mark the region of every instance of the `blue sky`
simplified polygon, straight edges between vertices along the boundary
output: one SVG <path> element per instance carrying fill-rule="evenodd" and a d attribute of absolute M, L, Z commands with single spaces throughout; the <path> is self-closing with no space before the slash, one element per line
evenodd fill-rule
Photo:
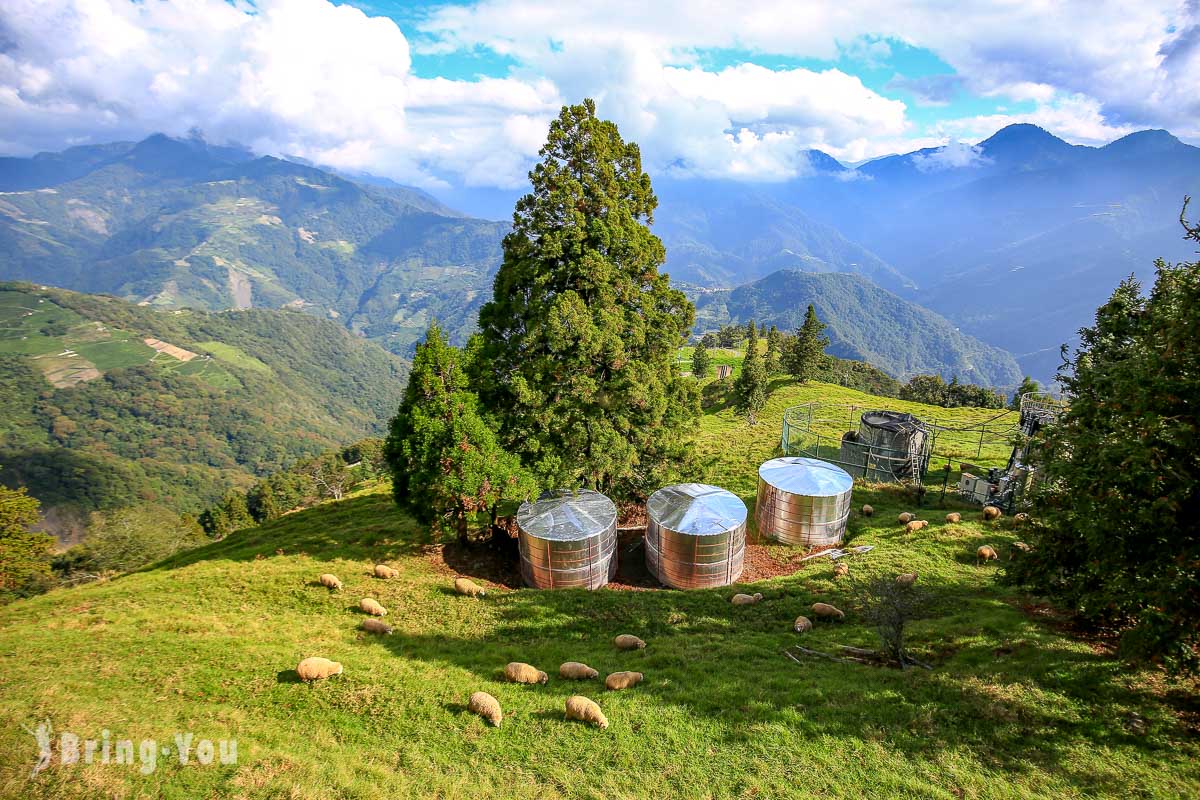
<path fill-rule="evenodd" d="M 1098 145 L 1143 128 L 1167 128 L 1188 142 L 1200 142 L 1200 0 L 1066 0 L 1050 3 L 943 0 L 577 0 L 573 3 L 508 0 L 444 3 L 308 0 L 4 0 L 2 19 L 6 46 L 0 56 L 0 152 L 16 154 L 200 128 L 212 140 L 241 142 L 262 153 L 297 155 L 331 166 L 368 171 L 429 188 L 511 189 L 521 183 L 560 105 L 591 96 L 627 137 L 639 141 L 649 170 L 749 181 L 785 181 L 806 174 L 808 148 L 820 149 L 847 163 L 930 146 L 970 147 L 1009 123 L 1032 122 L 1073 143 Z"/>

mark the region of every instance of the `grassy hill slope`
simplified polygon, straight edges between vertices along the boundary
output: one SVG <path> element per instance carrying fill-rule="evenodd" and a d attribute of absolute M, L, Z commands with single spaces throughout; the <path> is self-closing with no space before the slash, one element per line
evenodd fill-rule
<path fill-rule="evenodd" d="M 855 505 L 870 501 L 878 511 L 874 518 L 851 517 L 850 540 L 877 548 L 850 561 L 852 573 L 917 571 L 938 600 L 936 615 L 913 625 L 910 647 L 936 669 L 901 671 L 817 661 L 799 667 L 780 652 L 798 639 L 791 622 L 817 600 L 848 606 L 847 581 L 835 582 L 824 559 L 753 587 L 766 597 L 758 606 L 732 607 L 729 589 L 710 591 L 494 591 L 480 602 L 454 595 L 449 588 L 454 573 L 478 574 L 474 560 L 427 547 L 426 532 L 396 510 L 383 488 L 292 515 L 112 582 L 56 592 L 0 609 L 0 748 L 0 795 L 7 797 L 224 797 L 385 798 L 409 796 L 558 798 L 563 797 L 1185 797 L 1200 793 L 1194 695 L 1113 660 L 1100 642 L 1074 639 L 1045 612 L 1029 614 L 1020 596 L 993 583 L 996 566 L 975 567 L 973 550 L 985 541 L 1005 552 L 1018 534 L 1008 523 L 984 524 L 970 511 L 961 525 L 943 524 L 943 509 L 928 509 L 931 529 L 909 536 L 892 520 L 911 502 L 888 490 L 855 488 Z M 34 779 L 35 739 L 19 727 L 48 718 L 58 732 L 169 743 L 176 732 L 238 740 L 237 765 L 179 765 L 172 751 L 149 776 L 128 765 L 52 766 Z M 703 419 L 701 444 L 713 459 L 710 476 L 752 500 L 754 469 L 776 446 L 777 421 L 750 428 L 722 410 Z M 558 680 L 555 667 L 565 660 L 583 660 L 605 673 L 625 668 L 645 672 L 645 683 L 623 693 L 606 693 L 600 683 Z M 873 646 L 874 634 L 851 614 L 844 624 L 822 625 L 802 640 L 808 647 Z M 563 701 L 578 692 L 598 700 L 611 722 L 606 732 L 562 720 Z M 375 639 L 358 632 L 357 600 L 369 594 L 389 608 L 395 635 Z M 346 674 L 311 686 L 297 683 L 292 669 L 309 654 L 342 661 Z M 495 694 L 507 711 L 503 727 L 493 730 L 465 710 L 467 696 L 478 689 Z M 827 400 L 851 403 L 858 395 L 830 386 L 780 387 L 771 412 L 816 394 Z M 500 671 L 509 660 L 529 661 L 553 674 L 545 687 L 503 684 Z M 610 639 L 627 631 L 649 642 L 644 651 L 618 653 Z M 313 584 L 326 570 L 340 574 L 347 587 L 338 595 Z M 384 583 L 368 576 L 380 560 L 399 567 L 401 578 Z M 786 561 L 797 550 L 771 546 L 770 558 Z"/>
<path fill-rule="evenodd" d="M 20 284 L 0 284 L 0 481 L 25 486 L 48 506 L 68 505 L 84 511 L 147 501 L 162 502 L 181 511 L 198 512 L 231 486 L 283 468 L 295 460 L 381 431 L 400 400 L 407 363 L 335 324 L 298 313 L 263 310 L 217 313 L 186 311 L 164 313 L 113 299 Z"/>

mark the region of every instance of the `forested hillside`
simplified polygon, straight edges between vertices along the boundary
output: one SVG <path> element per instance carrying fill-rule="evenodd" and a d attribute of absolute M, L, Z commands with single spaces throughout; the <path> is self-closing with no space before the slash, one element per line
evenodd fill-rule
<path fill-rule="evenodd" d="M 141 142 L 80 148 L 30 159 L 0 159 L 0 255 L 0 278 L 36 281 L 86 292 L 101 292 L 156 306 L 219 309 L 287 306 L 332 319 L 402 355 L 435 316 L 459 339 L 473 324 L 476 309 L 486 296 L 506 225 L 462 217 L 419 190 L 356 183 L 324 170 L 272 157 L 256 158 L 244 150 L 155 135 Z"/>
<path fill-rule="evenodd" d="M 152 501 L 182 511 L 199 512 L 232 485 L 246 487 L 255 477 L 274 472 L 298 459 L 382 431 L 401 394 L 408 364 L 332 323 L 299 313 L 258 309 L 219 313 L 192 311 L 161 312 L 110 298 L 18 284 L 0 284 L 0 483 L 25 486 L 50 509 L 85 511 Z"/>
<path fill-rule="evenodd" d="M 701 333 L 729 323 L 741 324 L 750 320 L 791 331 L 801 323 L 808 303 L 814 306 L 821 320 L 828 325 L 830 355 L 867 362 L 904 381 L 916 374 L 958 375 L 964 381 L 1004 387 L 1014 386 L 1022 379 L 1016 363 L 1008 353 L 959 332 L 952 324 L 935 313 L 884 290 L 861 276 L 781 270 L 756 282 L 730 290 L 699 292 L 694 297 L 697 308 L 696 330 Z"/>

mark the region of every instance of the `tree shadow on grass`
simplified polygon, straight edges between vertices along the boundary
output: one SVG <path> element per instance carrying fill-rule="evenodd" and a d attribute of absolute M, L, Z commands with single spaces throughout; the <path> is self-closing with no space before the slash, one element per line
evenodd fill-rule
<path fill-rule="evenodd" d="M 1096 653 L 1062 646 L 1062 639 L 993 597 L 959 597 L 948 615 L 915 625 L 910 644 L 916 655 L 938 661 L 936 670 L 899 670 L 813 660 L 800 665 L 782 656 L 782 650 L 795 642 L 831 652 L 839 643 L 875 648 L 874 632 L 851 619 L 800 638 L 791 631 L 791 621 L 818 596 L 800 584 L 764 585 L 765 601 L 756 606 L 732 607 L 722 592 L 517 591 L 487 598 L 496 620 L 480 638 L 401 634 L 373 640 L 399 656 L 467 670 L 504 704 L 513 692 L 529 688 L 501 683 L 499 669 L 508 661 L 525 661 L 551 674 L 550 684 L 533 690 L 545 694 L 546 706 L 535 718 L 562 720 L 561 702 L 572 693 L 590 696 L 607 709 L 612 694 L 602 688 L 605 674 L 626 669 L 645 673 L 645 681 L 621 696 L 652 697 L 656 703 L 704 719 L 717 737 L 741 743 L 761 735 L 763 726 L 783 726 L 807 736 L 845 738 L 878 743 L 916 761 L 959 756 L 964 750 L 988 767 L 1017 774 L 1037 769 L 1060 774 L 1074 785 L 1111 791 L 1073 757 L 1076 747 L 1105 747 L 1169 758 L 1170 748 L 1160 739 L 1133 736 L 1122 728 L 1112 709 L 1130 707 L 1163 717 L 1162 704 L 1148 693 L 1124 688 L 1125 667 Z M 598 680 L 577 682 L 557 678 L 557 666 L 567 660 L 583 661 L 601 672 Z M 646 650 L 618 652 L 610 642 L 618 633 L 634 633 L 649 642 Z M 649 736 L 658 722 L 642 714 L 636 719 L 609 718 L 616 724 L 639 724 Z M 952 585 L 932 589 L 951 595 Z"/>

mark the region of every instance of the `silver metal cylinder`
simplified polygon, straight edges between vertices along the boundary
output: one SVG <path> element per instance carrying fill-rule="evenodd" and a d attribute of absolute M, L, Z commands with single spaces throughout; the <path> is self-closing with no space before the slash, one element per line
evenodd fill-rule
<path fill-rule="evenodd" d="M 814 547 L 840 544 L 843 539 L 850 510 L 853 479 L 846 471 L 833 464 L 815 459 L 802 457 L 781 457 L 765 462 L 760 468 L 755 518 L 760 536 L 786 544 Z"/>
<path fill-rule="evenodd" d="M 617 568 L 616 506 L 606 496 L 591 490 L 548 492 L 536 501 L 523 503 L 516 515 L 522 576 L 527 585 L 536 588 L 601 588 L 615 576 Z"/>
<path fill-rule="evenodd" d="M 745 504 L 733 493 L 714 486 L 693 483 L 668 486 L 655 492 L 647 501 L 647 528 L 645 537 L 646 565 L 662 584 L 679 589 L 705 588 L 729 585 L 739 579 L 744 566 L 747 511 Z"/>

